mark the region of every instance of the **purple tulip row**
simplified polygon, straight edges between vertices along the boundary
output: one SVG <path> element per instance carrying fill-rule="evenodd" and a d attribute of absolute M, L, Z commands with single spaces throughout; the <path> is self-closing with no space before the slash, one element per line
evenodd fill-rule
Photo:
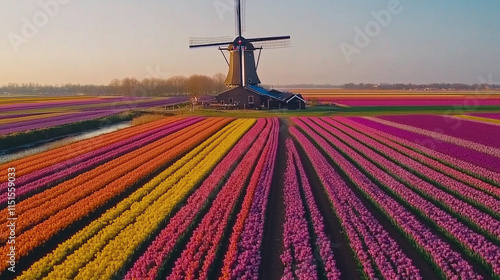
<path fill-rule="evenodd" d="M 228 228 L 228 223 L 229 219 L 233 214 L 238 199 L 242 194 L 245 188 L 245 184 L 254 168 L 254 164 L 264 164 L 265 158 L 258 159 L 264 147 L 272 127 L 272 123 L 268 121 L 266 127 L 256 140 L 253 146 L 233 172 L 223 187 L 214 200 L 208 212 L 203 218 L 194 231 L 189 241 L 181 255 L 175 262 L 174 266 L 171 273 L 166 279 L 207 279 L 218 252 L 221 241 Z"/>
<path fill-rule="evenodd" d="M 258 272 L 261 261 L 261 257 L 260 253 L 264 229 L 265 217 L 272 178 L 274 173 L 274 169 L 278 145 L 279 125 L 278 119 L 272 119 L 273 125 L 269 140 L 261 157 L 266 159 L 263 165 L 257 166 L 250 180 L 249 186 L 243 204 L 242 209 L 238 215 L 230 240 L 229 248 L 225 256 L 221 279 L 257 279 L 259 276 Z M 255 186 L 254 196 L 252 196 L 249 190 Z"/>
<path fill-rule="evenodd" d="M 327 138 L 331 144 L 343 151 L 351 158 L 393 191 L 410 205 L 418 210 L 444 230 L 454 239 L 461 244 L 474 255 L 479 256 L 481 261 L 491 266 L 496 272 L 500 266 L 500 248 L 489 241 L 482 235 L 476 233 L 458 221 L 450 215 L 432 203 L 426 200 L 389 176 L 381 176 L 386 173 L 359 154 L 362 154 L 385 167 L 399 177 L 425 192 L 433 194 L 450 208 L 474 222 L 477 226 L 493 235 L 497 240 L 500 235 L 500 223 L 495 219 L 460 201 L 439 192 L 431 185 L 416 179 L 411 180 L 414 175 L 391 162 L 352 139 L 342 135 L 343 133 L 327 125 L 323 122 L 319 121 L 319 125 L 326 128 L 354 148 L 356 152 L 330 135 L 322 128 L 312 125 L 313 129 L 318 133 Z M 358 140 L 368 144 L 371 144 L 363 139 Z"/>
<path fill-rule="evenodd" d="M 432 260 L 443 273 L 446 278 L 481 279 L 482 277 L 474 272 L 471 265 L 461 257 L 459 253 L 452 250 L 448 244 L 437 236 L 402 205 L 392 198 L 378 187 L 359 170 L 338 152 L 323 138 L 306 125 L 309 125 L 329 139 L 328 133 L 307 119 L 302 119 L 305 123 L 299 122 L 300 127 L 320 145 L 348 176 L 372 201 L 396 223 L 398 227 L 410 237 Z M 412 199 L 419 199 L 420 197 L 406 188 L 391 176 L 379 169 L 364 158 L 341 143 L 337 143 L 336 148 L 341 150 L 352 159 L 359 162 L 363 162 L 362 166 L 368 172 L 375 175 L 378 181 L 382 181 L 384 185 L 392 187 L 394 191 L 413 203 Z M 422 209 L 426 215 L 433 215 L 433 211 L 436 211 L 434 218 L 454 234 L 458 229 L 474 234 L 451 217 L 446 217 L 446 213 L 423 199 L 418 200 L 423 204 Z M 464 242 L 475 242 L 472 238 L 460 234 L 458 240 Z M 487 259 L 496 258 L 490 255 L 492 250 L 479 250 L 485 253 Z M 484 243 L 484 237 L 478 243 L 480 249 Z M 480 237 L 479 234 L 473 237 Z"/>
<path fill-rule="evenodd" d="M 4 135 L 24 131 L 41 129 L 45 128 L 83 121 L 87 120 L 100 118 L 120 113 L 123 110 L 107 110 L 105 111 L 100 111 L 80 112 L 67 115 L 56 116 L 47 118 L 37 119 L 26 121 L 0 125 L 0 135 Z"/>
<path fill-rule="evenodd" d="M 66 161 L 38 170 L 21 177 L 17 180 L 20 187 L 16 190 L 16 195 L 20 197 L 40 191 L 46 186 L 51 183 L 62 180 L 73 174 L 80 174 L 104 163 L 110 160 L 121 156 L 140 147 L 144 146 L 196 123 L 204 119 L 197 117 L 195 118 L 188 118 L 157 128 L 110 145 L 84 154 Z M 0 185 L 0 193 L 5 191 L 7 187 L 6 183 Z M 0 205 L 4 205 L 8 198 L 3 196 L 0 199 Z"/>
<path fill-rule="evenodd" d="M 417 133 L 422 135 L 431 137 L 439 141 L 451 143 L 474 150 L 485 154 L 489 154 L 494 156 L 500 159 L 500 149 L 496 147 L 491 146 L 482 144 L 474 141 L 452 136 L 445 134 L 441 128 L 438 128 L 432 131 L 409 125 L 397 123 L 379 118 L 369 117 L 364 117 L 366 118 L 384 124 Z"/>
<path fill-rule="evenodd" d="M 352 190 L 310 141 L 295 127 L 290 127 L 291 134 L 305 150 L 326 190 L 330 200 L 349 240 L 351 248 L 354 252 L 363 269 L 363 271 L 370 280 L 377 277 L 376 270 L 380 272 L 381 276 L 388 279 L 421 279 L 419 272 L 412 264 L 412 262 L 399 247 L 395 240 L 391 238 L 387 232 L 382 226 L 364 206 L 360 199 L 356 196 Z M 299 120 L 294 118 L 294 121 L 303 129 L 308 130 L 309 135 L 319 138 Z M 329 144 L 325 143 L 319 143 L 322 147 Z M 373 265 L 377 265 L 376 269 Z"/>
<path fill-rule="evenodd" d="M 27 116 L 36 115 L 42 115 L 44 114 L 35 113 L 37 114 L 29 113 L 26 113 L 24 114 L 5 115 L 0 115 L 0 120 L 5 119 L 18 118 Z"/>
<path fill-rule="evenodd" d="M 359 153 L 370 159 L 383 169 L 412 185 L 427 196 L 438 201 L 442 205 L 457 214 L 462 216 L 473 224 L 497 238 L 500 238 L 500 222 L 489 215 L 480 211 L 467 203 L 423 180 L 412 172 L 405 169 L 401 166 L 409 166 L 411 170 L 432 178 L 437 172 L 431 169 L 422 170 L 418 164 L 412 163 L 412 159 L 406 157 L 398 152 L 383 145 L 368 137 L 367 137 L 328 118 L 319 119 L 313 118 L 312 120 L 325 129 L 350 146 Z M 447 186 L 449 189 L 458 188 L 457 193 L 466 193 L 469 187 L 456 183 Z M 336 146 L 342 144 L 337 140 L 328 135 L 330 142 Z M 500 201 L 492 197 L 488 197 L 492 200 L 496 201 L 495 204 L 499 205 Z M 391 160 L 386 159 L 387 156 Z"/>
<path fill-rule="evenodd" d="M 73 106 L 90 105 L 97 104 L 102 104 L 114 102 L 119 102 L 136 100 L 138 98 L 124 97 L 117 97 L 115 98 L 100 98 L 82 99 L 78 99 L 63 101 L 44 101 L 21 103 L 15 103 L 3 105 L 0 105 L 0 110 L 4 111 L 11 111 L 28 110 L 48 108 L 62 107 Z"/>
<path fill-rule="evenodd" d="M 483 173 L 475 177 L 467 173 L 461 170 L 464 168 L 471 168 L 470 164 L 465 165 L 461 162 L 454 160 L 452 164 L 447 165 L 443 163 L 444 159 L 438 160 L 424 153 L 413 146 L 403 146 L 412 142 L 402 140 L 395 137 L 391 137 L 382 133 L 377 133 L 377 131 L 343 117 L 337 117 L 333 119 L 350 129 L 348 130 L 354 133 L 356 132 L 373 139 L 401 153 L 430 167 L 458 180 L 492 195 L 500 199 L 500 189 L 496 186 L 490 184 L 476 177 L 482 178 L 484 179 L 492 174 Z M 500 179 L 500 174 L 494 173 Z M 461 168 L 454 167 L 459 164 Z"/>
<path fill-rule="evenodd" d="M 490 174 L 494 174 L 498 178 L 500 171 L 500 163 L 498 157 L 471 149 L 467 147 L 460 146 L 453 143 L 446 142 L 427 136 L 381 123 L 361 117 L 351 117 L 350 119 L 376 130 L 389 135 L 393 135 L 410 143 L 414 143 L 412 145 L 424 148 L 431 153 L 438 153 L 446 156 L 447 157 L 455 158 L 459 161 L 464 162 L 469 162 L 473 166 L 478 166 L 479 169 L 487 170 Z M 475 170 L 472 167 L 471 170 Z"/>
<path fill-rule="evenodd" d="M 259 119 L 257 122 L 222 160 L 215 168 L 207 179 L 203 181 L 202 185 L 188 198 L 186 205 L 181 208 L 169 221 L 168 225 L 161 231 L 143 255 L 135 262 L 133 266 L 126 275 L 125 280 L 155 279 L 162 265 L 171 255 L 179 241 L 189 230 L 193 226 L 193 222 L 203 209 L 207 207 L 207 202 L 209 198 L 234 164 L 240 161 L 243 156 L 250 148 L 252 144 L 264 128 L 266 123 L 265 119 Z"/>
<path fill-rule="evenodd" d="M 357 126 L 361 132 L 365 132 L 372 136 L 376 136 L 381 139 L 385 139 L 399 146 L 397 147 L 407 148 L 429 158 L 435 159 L 435 160 L 458 170 L 469 175 L 484 181 L 487 181 L 500 188 L 500 173 L 496 172 L 490 170 L 472 163 L 439 151 L 436 149 L 430 149 L 423 145 L 419 145 L 404 138 L 405 133 L 401 130 L 396 130 L 392 131 L 393 134 L 385 132 L 382 125 L 377 129 L 377 123 L 372 122 L 365 119 L 341 118 L 342 122 L 352 127 Z M 363 121 L 370 122 L 375 125 L 375 129 L 367 124 L 362 123 Z M 475 152 L 479 159 L 480 153 Z M 460 147 L 454 146 L 458 148 L 465 149 Z"/>
<path fill-rule="evenodd" d="M 312 188 L 307 178 L 306 172 L 302 164 L 298 153 L 291 139 L 287 139 L 287 148 L 293 156 L 301 179 L 302 189 L 304 193 L 306 204 L 311 217 L 311 219 L 316 237 L 315 245 L 319 250 L 319 254 L 325 270 L 327 279 L 339 279 L 341 274 L 336 266 L 330 241 L 325 233 L 324 228 L 323 218 L 317 206 L 313 195 Z"/>
<path fill-rule="evenodd" d="M 479 143 L 496 148 L 500 148 L 500 141 L 498 141 L 498 135 L 500 135 L 500 127 L 485 123 L 472 122 L 468 120 L 460 118 L 453 118 L 448 116 L 436 115 L 395 115 L 393 116 L 388 116 L 378 117 L 381 119 L 422 129 L 432 131 L 437 131 L 446 135 Z"/>
<path fill-rule="evenodd" d="M 293 279 L 318 279 L 317 269 L 313 255 L 313 251 L 311 246 L 312 240 L 308 230 L 308 223 L 306 217 L 306 212 L 301 197 L 298 177 L 294 159 L 289 149 L 287 152 L 287 159 L 286 170 L 284 175 L 284 183 L 283 190 L 284 194 L 285 216 L 283 235 L 283 245 L 284 249 L 281 258 L 284 265 L 284 274 L 282 279 L 292 280 Z M 288 140 L 286 145 L 289 146 Z"/>
<path fill-rule="evenodd" d="M 189 98 L 185 96 L 175 97 L 166 98 L 158 100 L 147 101 L 133 102 L 135 101 L 123 103 L 113 103 L 86 108 L 80 109 L 83 111 L 90 111 L 111 110 L 109 109 L 116 110 L 131 110 L 151 107 L 162 106 L 169 106 L 188 102 Z"/>

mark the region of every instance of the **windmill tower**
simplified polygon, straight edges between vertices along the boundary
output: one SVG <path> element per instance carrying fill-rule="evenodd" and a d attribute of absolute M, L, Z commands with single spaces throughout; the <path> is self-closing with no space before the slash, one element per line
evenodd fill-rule
<path fill-rule="evenodd" d="M 245 18 L 244 14 L 245 0 L 235 0 L 234 6 L 235 8 L 235 17 L 236 33 L 237 37 L 231 42 L 226 38 L 216 37 L 218 38 L 190 38 L 190 48 L 208 47 L 213 46 L 218 46 L 226 61 L 229 67 L 228 74 L 225 83 L 228 88 L 242 87 L 249 85 L 257 85 L 261 83 L 257 73 L 258 66 L 262 49 L 275 48 L 284 48 L 290 46 L 290 36 L 265 37 L 245 39 L 241 33 L 245 30 Z M 256 50 L 260 51 L 256 62 L 254 54 Z M 229 62 L 224 52 L 224 51 L 229 51 Z"/>

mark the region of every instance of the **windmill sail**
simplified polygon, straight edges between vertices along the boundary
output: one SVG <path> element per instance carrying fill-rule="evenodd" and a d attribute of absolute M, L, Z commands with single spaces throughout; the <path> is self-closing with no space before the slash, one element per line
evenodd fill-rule
<path fill-rule="evenodd" d="M 237 37 L 232 40 L 227 37 L 222 37 L 190 38 L 190 48 L 217 46 L 221 51 L 225 50 L 230 52 L 229 68 L 228 75 L 226 79 L 226 85 L 229 87 L 234 87 L 248 85 L 259 85 L 260 81 L 257 74 L 256 63 L 254 55 L 255 50 L 279 48 L 290 47 L 290 36 L 285 36 L 265 37 L 246 39 L 241 35 L 245 28 L 245 18 L 246 0 L 235 0 L 234 4 L 235 12 L 235 24 Z M 226 48 L 222 48 L 225 44 Z"/>

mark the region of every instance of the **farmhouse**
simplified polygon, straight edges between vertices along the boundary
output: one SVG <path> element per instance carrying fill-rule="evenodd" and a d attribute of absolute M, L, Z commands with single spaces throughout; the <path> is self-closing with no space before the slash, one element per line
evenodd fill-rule
<path fill-rule="evenodd" d="M 269 91 L 261 87 L 254 85 L 249 85 L 245 86 L 241 86 L 233 88 L 219 94 L 216 98 L 217 102 L 222 105 L 228 105 L 238 109 L 252 109 L 256 108 L 265 109 L 305 109 L 305 100 L 301 95 L 288 92 L 282 92 L 275 90 L 271 90 Z"/>

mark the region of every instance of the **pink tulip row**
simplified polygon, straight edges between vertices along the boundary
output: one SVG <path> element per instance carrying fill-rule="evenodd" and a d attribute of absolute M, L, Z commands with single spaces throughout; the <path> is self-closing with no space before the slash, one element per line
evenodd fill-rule
<path fill-rule="evenodd" d="M 500 149 L 498 148 L 457 137 L 452 136 L 442 133 L 441 127 L 432 131 L 409 125 L 397 123 L 379 118 L 369 117 L 364 117 L 370 120 L 375 121 L 387 125 L 406 130 L 426 136 L 431 137 L 439 141 L 447 142 L 483 153 L 492 155 L 496 157 L 500 157 Z M 496 140 L 496 136 L 493 136 L 495 140 Z"/>
<path fill-rule="evenodd" d="M 275 117 L 272 121 L 274 124 L 270 134 L 270 138 L 260 157 L 266 159 L 264 165 L 258 165 L 251 178 L 242 206 L 242 210 L 239 212 L 230 240 L 229 248 L 225 256 L 221 279 L 256 279 L 259 275 L 258 273 L 261 259 L 260 252 L 264 228 L 265 216 L 267 205 L 276 158 L 278 145 L 279 121 Z"/>
<path fill-rule="evenodd" d="M 420 167 L 415 164 L 412 165 L 411 160 L 398 152 L 389 148 L 370 138 L 363 135 L 328 118 L 317 119 L 313 117 L 313 121 L 333 134 L 342 141 L 350 146 L 359 153 L 370 159 L 383 169 L 407 182 L 426 195 L 453 212 L 463 217 L 481 229 L 487 232 L 496 238 L 500 238 L 500 222 L 489 215 L 480 211 L 472 206 L 444 191 L 423 180 L 411 172 L 400 166 L 411 166 L 413 171 Z M 433 170 L 418 171 L 418 172 L 432 178 Z M 342 144 L 337 140 L 329 135 L 330 142 L 336 146 Z M 391 160 L 384 158 L 388 156 Z"/>
<path fill-rule="evenodd" d="M 352 129 L 351 132 L 355 131 L 367 136 L 401 153 L 449 176 L 468 184 L 469 185 L 482 190 L 496 197 L 500 197 L 500 189 L 497 187 L 470 175 L 462 171 L 458 168 L 456 169 L 449 166 L 436 159 L 421 152 L 417 152 L 414 146 L 408 146 L 414 149 L 406 148 L 403 144 L 408 144 L 408 141 L 394 137 L 389 138 L 389 134 L 386 135 L 382 133 L 384 132 L 376 133 L 377 131 L 368 127 L 352 121 L 347 118 L 341 117 L 334 118 L 334 120 Z M 494 173 L 498 176 L 500 174 Z"/>
<path fill-rule="evenodd" d="M 346 174 L 355 185 L 366 194 L 369 199 L 373 201 L 376 206 L 388 215 L 391 219 L 423 252 L 430 257 L 435 264 L 442 272 L 446 278 L 479 279 L 483 278 L 474 272 L 471 265 L 463 259 L 459 253 L 452 250 L 448 244 L 437 236 L 426 226 L 421 222 L 409 211 L 403 206 L 393 199 L 379 188 L 357 168 L 353 165 L 330 145 L 327 141 L 307 126 L 308 125 L 315 126 L 312 122 L 303 118 L 304 122 L 296 120 L 300 128 L 315 140 Z M 394 178 L 379 170 L 376 179 L 393 179 L 393 184 L 397 184 Z M 293 131 L 293 134 L 299 134 L 299 131 Z M 302 139 L 307 139 L 303 135 Z M 304 140 L 300 140 L 301 144 Z"/>
<path fill-rule="evenodd" d="M 240 161 L 245 152 L 249 150 L 252 144 L 265 127 L 266 119 L 259 119 L 256 124 L 252 127 L 215 168 L 207 179 L 204 180 L 202 184 L 188 199 L 186 205 L 181 208 L 169 221 L 168 225 L 162 230 L 145 252 L 134 264 L 125 277 L 126 280 L 138 280 L 155 279 L 162 265 L 171 255 L 178 243 L 189 230 L 193 226 L 193 222 L 203 209 L 207 207 L 207 202 L 218 186 L 234 164 Z"/>
<path fill-rule="evenodd" d="M 294 158 L 301 180 L 302 188 L 305 197 L 305 201 L 310 215 L 316 237 L 315 245 L 319 249 L 319 253 L 326 275 L 327 279 L 339 279 L 341 274 L 336 266 L 330 241 L 327 236 L 324 230 L 323 218 L 317 206 L 313 195 L 312 188 L 307 178 L 306 172 L 302 164 L 298 153 L 291 139 L 287 139 L 287 148 L 291 153 Z"/>
<path fill-rule="evenodd" d="M 402 251 L 396 243 L 382 226 L 364 206 L 360 199 L 355 195 L 353 191 L 327 161 L 311 142 L 301 133 L 294 127 L 290 127 L 290 133 L 305 150 L 327 192 L 329 198 L 332 203 L 336 213 L 340 220 L 346 234 L 350 241 L 350 245 L 361 265 L 366 276 L 370 279 L 378 277 L 376 271 L 377 269 L 383 277 L 389 279 L 421 279 L 418 269 L 413 266 L 411 261 Z M 293 120 L 303 129 L 309 130 L 308 134 L 313 135 L 311 131 L 298 119 Z M 320 143 L 321 146 L 328 145 L 325 141 L 325 143 Z M 377 268 L 373 267 L 375 264 Z"/>
<path fill-rule="evenodd" d="M 343 133 L 329 126 L 321 121 L 319 126 L 328 127 L 330 133 L 333 133 L 358 151 L 357 152 L 336 139 L 322 128 L 312 124 L 311 125 L 316 132 L 327 138 L 330 143 L 341 150 L 379 180 L 383 185 L 387 186 L 395 193 L 413 207 L 417 209 L 441 228 L 452 238 L 461 244 L 475 256 L 479 256 L 479 260 L 492 267 L 494 271 L 500 271 L 500 248 L 489 241 L 482 235 L 476 233 L 458 221 L 450 215 L 432 203 L 426 200 L 400 183 L 359 154 L 362 154 L 376 162 L 380 165 L 385 166 L 405 181 L 410 181 L 412 174 L 404 170 L 396 164 L 392 163 L 388 160 L 382 161 L 383 157 L 356 142 L 352 138 L 342 137 Z M 465 212 L 469 218 L 474 219 L 474 214 L 478 215 L 476 224 L 481 228 L 489 231 L 494 237 L 498 238 L 500 227 L 498 221 L 472 208 L 471 213 Z M 416 186 L 421 185 L 421 189 L 430 189 L 432 192 L 432 186 L 416 180 L 412 183 Z M 453 205 L 457 207 L 454 210 L 458 212 L 459 207 L 465 207 L 468 205 Z"/>
<path fill-rule="evenodd" d="M 18 183 L 19 187 L 16 191 L 16 195 L 20 197 L 43 190 L 47 185 L 64 179 L 75 174 L 80 174 L 104 163 L 110 160 L 121 156 L 140 147 L 144 146 L 196 123 L 202 120 L 202 118 L 187 118 L 177 122 L 158 128 L 116 143 L 84 154 L 69 160 L 38 170 L 19 178 Z M 7 200 L 7 195 L 0 197 L 0 205 L 4 205 Z M 6 189 L 7 183 L 0 185 L 0 190 Z"/>
<path fill-rule="evenodd" d="M 266 158 L 259 158 L 266 143 L 272 127 L 272 123 L 268 121 L 266 127 L 253 144 L 254 148 L 250 150 L 233 172 L 221 190 L 217 195 L 211 206 L 209 211 L 198 225 L 181 255 L 175 262 L 172 272 L 166 279 L 207 279 L 217 255 L 221 241 L 227 229 L 229 219 L 233 214 L 238 199 L 244 191 L 246 182 L 254 168 L 254 165 L 263 165 Z"/>
<path fill-rule="evenodd" d="M 408 131 L 395 128 L 365 119 L 356 117 L 351 117 L 348 121 L 360 124 L 362 129 L 373 135 L 377 135 L 385 138 L 428 156 L 462 171 L 473 176 L 489 182 L 500 188 L 500 173 L 494 171 L 497 164 L 500 172 L 500 165 L 495 157 L 452 144 L 433 140 L 432 138 L 419 135 Z M 426 147 L 425 143 L 432 143 L 431 147 Z"/>
<path fill-rule="evenodd" d="M 448 116 L 436 115 L 396 115 L 394 116 L 384 116 L 379 118 L 397 123 L 411 126 L 430 131 L 438 131 L 446 135 L 479 143 L 493 147 L 500 148 L 500 141 L 498 141 L 498 136 L 500 133 L 500 127 L 485 123 L 472 122 L 468 120 L 460 118 L 452 118 Z"/>
<path fill-rule="evenodd" d="M 294 159 L 289 149 L 287 152 L 287 164 L 286 171 L 284 175 L 284 185 L 283 190 L 284 194 L 285 216 L 283 235 L 283 245 L 284 249 L 281 258 L 284 265 L 284 274 L 282 279 L 318 279 L 318 274 L 313 255 L 313 251 L 311 246 L 312 240 L 308 230 L 308 223 L 306 217 L 306 212 L 301 197 L 298 177 Z M 289 148 L 290 142 L 287 140 L 287 147 Z"/>

